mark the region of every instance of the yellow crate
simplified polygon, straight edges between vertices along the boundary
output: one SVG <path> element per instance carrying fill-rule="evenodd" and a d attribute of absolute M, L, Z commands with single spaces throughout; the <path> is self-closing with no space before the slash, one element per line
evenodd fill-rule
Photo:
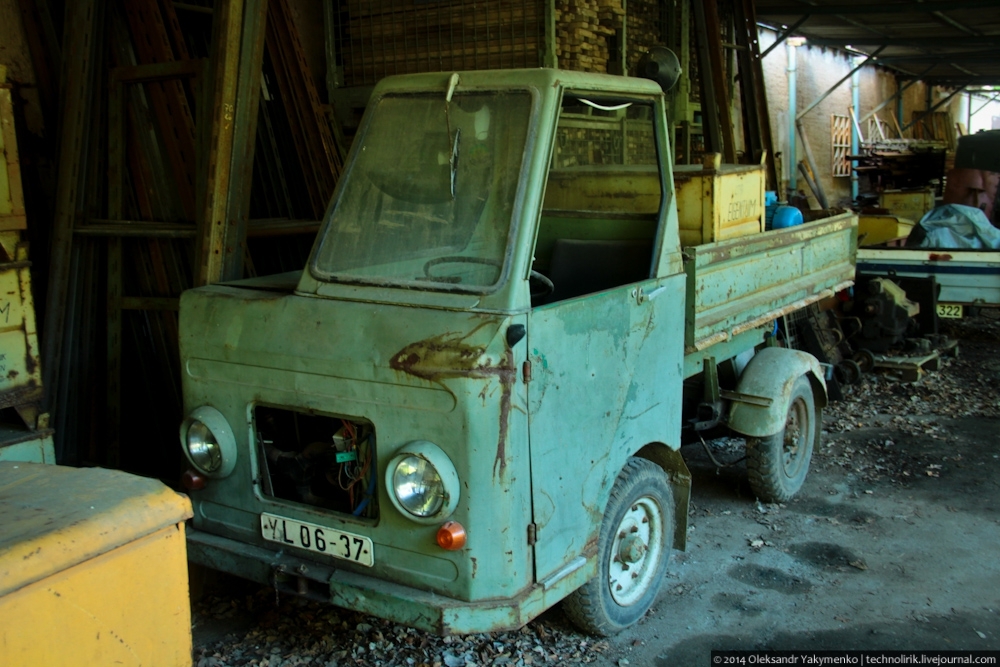
<path fill-rule="evenodd" d="M 928 188 L 909 190 L 886 190 L 879 195 L 879 207 L 887 210 L 892 215 L 918 222 L 922 219 L 924 215 L 935 207 L 935 188 Z"/>
<path fill-rule="evenodd" d="M 721 165 L 721 155 L 706 156 L 704 165 L 674 165 L 674 181 L 677 199 L 681 245 L 688 247 L 759 233 L 764 230 L 765 207 L 764 197 L 766 174 L 764 165 Z"/>
<path fill-rule="evenodd" d="M 191 635 L 184 521 L 192 516 L 190 502 L 158 481 L 109 470 L 68 468 L 41 464 L 0 462 L 0 587 L 0 664 L 11 667 L 64 665 L 104 667 L 108 665 L 178 667 L 191 665 Z"/>

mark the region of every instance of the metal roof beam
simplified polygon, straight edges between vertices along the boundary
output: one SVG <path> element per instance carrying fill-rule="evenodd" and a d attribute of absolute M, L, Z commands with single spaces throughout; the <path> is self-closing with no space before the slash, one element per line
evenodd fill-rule
<path fill-rule="evenodd" d="M 901 132 L 904 132 L 908 129 L 929 116 L 935 111 L 947 103 L 956 95 L 964 90 L 965 86 L 962 86 L 951 93 L 947 96 L 908 124 L 901 128 Z"/>
<path fill-rule="evenodd" d="M 771 45 L 760 55 L 760 59 L 762 59 L 781 44 L 788 37 L 811 17 L 808 15 L 803 16 L 791 26 L 779 34 L 775 42 Z"/>
<path fill-rule="evenodd" d="M 919 3 L 905 2 L 889 4 L 849 5 L 829 5 L 819 6 L 802 4 L 771 6 L 756 6 L 758 17 L 769 16 L 783 16 L 807 14 L 816 15 L 829 15 L 842 14 L 849 15 L 876 14 L 925 13 L 986 8 L 996 8 L 996 0 L 956 0 L 952 2 L 929 2 Z"/>
<path fill-rule="evenodd" d="M 849 79 L 855 73 L 871 62 L 884 47 L 881 47 L 859 64 L 858 64 L 843 78 L 831 87 L 810 105 L 796 116 L 796 121 L 801 120 L 807 114 L 817 106 L 831 94 L 841 85 Z"/>
<path fill-rule="evenodd" d="M 874 45 L 886 47 L 893 47 L 897 46 L 931 48 L 936 47 L 962 47 L 983 46 L 1000 47 L 1000 36 L 936 37 L 886 37 L 868 36 L 859 34 L 847 37 L 831 38 L 811 37 L 807 36 L 807 44 L 815 46 L 843 47 L 849 45 Z"/>

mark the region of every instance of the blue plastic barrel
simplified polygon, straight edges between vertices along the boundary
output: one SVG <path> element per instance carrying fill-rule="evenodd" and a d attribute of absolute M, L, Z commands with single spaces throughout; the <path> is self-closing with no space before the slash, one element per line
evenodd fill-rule
<path fill-rule="evenodd" d="M 798 208 L 792 206 L 780 205 L 775 211 L 772 225 L 774 229 L 781 229 L 803 224 L 804 221 L 802 213 Z"/>

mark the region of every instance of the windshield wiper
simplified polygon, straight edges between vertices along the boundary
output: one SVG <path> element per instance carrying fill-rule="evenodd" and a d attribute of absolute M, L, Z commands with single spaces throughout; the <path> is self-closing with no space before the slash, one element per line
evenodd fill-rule
<path fill-rule="evenodd" d="M 461 128 L 456 128 L 455 135 L 452 146 L 449 162 L 451 172 L 450 177 L 451 196 L 453 200 L 456 198 L 456 183 L 459 154 L 459 148 L 461 133 Z"/>

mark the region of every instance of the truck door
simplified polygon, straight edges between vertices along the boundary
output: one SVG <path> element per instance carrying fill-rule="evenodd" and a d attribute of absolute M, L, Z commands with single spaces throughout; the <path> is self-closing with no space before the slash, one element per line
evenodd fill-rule
<path fill-rule="evenodd" d="M 677 252 L 676 221 L 671 180 L 661 178 L 657 137 L 653 102 L 595 99 L 567 94 L 562 107 L 536 243 L 534 269 L 552 280 L 552 292 L 536 296 L 528 320 L 528 352 L 533 374 L 528 389 L 536 581 L 543 582 L 566 574 L 596 550 L 599 529 L 609 490 L 626 458 L 649 442 L 670 442 L 679 432 L 685 280 L 683 273 L 656 278 L 662 255 Z M 674 226 L 659 224 L 670 217 Z"/>

